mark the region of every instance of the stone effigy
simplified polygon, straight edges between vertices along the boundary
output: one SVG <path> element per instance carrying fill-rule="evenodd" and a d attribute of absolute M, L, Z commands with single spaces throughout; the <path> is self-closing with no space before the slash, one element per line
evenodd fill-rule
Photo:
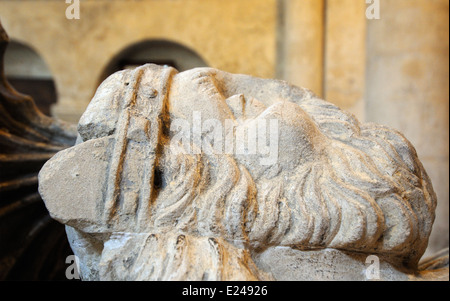
<path fill-rule="evenodd" d="M 318 98 L 311 92 L 284 82 L 228 73 L 210 68 L 200 68 L 180 73 L 172 68 L 149 64 L 135 69 L 117 72 L 102 83 L 79 123 L 77 145 L 58 153 L 44 165 L 39 175 L 39 190 L 52 217 L 64 224 L 73 250 L 80 260 L 81 277 L 86 280 L 366 280 L 368 258 L 380 264 L 376 279 L 390 280 L 448 279 L 448 259 L 445 267 L 445 256 L 419 267 L 419 261 L 426 249 L 434 218 L 436 199 L 431 183 L 412 146 L 403 135 L 385 126 L 359 123 L 353 116 Z"/>

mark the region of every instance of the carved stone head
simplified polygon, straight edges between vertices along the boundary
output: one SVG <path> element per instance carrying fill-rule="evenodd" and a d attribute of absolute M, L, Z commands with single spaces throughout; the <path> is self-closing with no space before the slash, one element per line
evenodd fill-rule
<path fill-rule="evenodd" d="M 135 69 L 116 72 L 101 84 L 78 125 L 78 144 L 55 155 L 40 171 L 40 192 L 52 217 L 65 224 L 73 250 L 80 257 L 82 274 L 85 279 L 138 279 L 215 280 L 280 279 L 264 261 L 264 254 L 269 250 L 290 250 L 299 256 L 332 250 L 346 254 L 373 254 L 399 269 L 415 269 L 425 250 L 434 219 L 436 197 L 429 179 L 413 147 L 402 134 L 385 126 L 359 123 L 352 115 L 317 97 L 311 92 L 284 82 L 228 73 L 208 68 L 200 68 L 180 73 L 173 69 L 149 64 Z"/>

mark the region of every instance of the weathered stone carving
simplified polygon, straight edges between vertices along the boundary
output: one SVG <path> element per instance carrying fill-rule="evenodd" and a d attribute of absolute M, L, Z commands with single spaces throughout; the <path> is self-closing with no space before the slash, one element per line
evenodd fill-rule
<path fill-rule="evenodd" d="M 43 280 L 60 279 L 64 277 L 65 265 L 65 258 L 70 252 L 70 248 L 65 237 L 64 228 L 50 218 L 38 192 L 38 173 L 44 163 L 57 152 L 74 144 L 76 137 L 76 127 L 46 116 L 39 112 L 31 97 L 18 92 L 10 85 L 5 77 L 3 59 L 9 40 L 0 22 L 0 280 Z"/>
<path fill-rule="evenodd" d="M 39 190 L 52 217 L 65 224 L 72 248 L 81 261 L 81 275 L 86 280 L 340 280 L 364 280 L 365 259 L 372 254 L 380 260 L 381 280 L 424 279 L 425 272 L 419 270 L 418 263 L 425 250 L 433 222 L 436 199 L 431 183 L 412 146 L 400 133 L 380 125 L 359 123 L 353 116 L 318 98 L 310 91 L 283 82 L 232 74 L 209 68 L 201 68 L 179 73 L 175 69 L 148 64 L 136 69 L 115 73 L 102 83 L 78 125 L 78 145 L 57 154 L 45 164 L 39 175 Z M 448 276 L 442 262 L 433 266 L 435 278 Z"/>

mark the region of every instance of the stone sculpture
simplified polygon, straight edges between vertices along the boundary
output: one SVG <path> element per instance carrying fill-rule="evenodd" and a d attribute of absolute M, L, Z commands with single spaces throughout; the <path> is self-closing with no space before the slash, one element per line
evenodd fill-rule
<path fill-rule="evenodd" d="M 359 123 L 353 116 L 318 98 L 311 92 L 284 82 L 228 73 L 210 68 L 199 68 L 180 73 L 172 68 L 148 64 L 135 69 L 116 72 L 102 83 L 79 123 L 77 145 L 60 152 L 45 164 L 39 175 L 39 190 L 52 217 L 64 224 L 73 250 L 79 258 L 82 278 L 86 280 L 365 280 L 366 261 L 369 256 L 380 260 L 380 279 L 407 280 L 448 278 L 448 270 L 440 257 L 437 263 L 426 265 L 432 272 L 419 268 L 419 261 L 425 250 L 434 219 L 436 199 L 431 183 L 412 146 L 403 135 L 385 126 Z"/>

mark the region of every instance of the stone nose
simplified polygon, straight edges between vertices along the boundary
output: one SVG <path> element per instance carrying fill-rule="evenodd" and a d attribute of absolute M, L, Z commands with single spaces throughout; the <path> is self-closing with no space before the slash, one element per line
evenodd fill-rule
<path fill-rule="evenodd" d="M 39 174 L 39 191 L 51 216 L 60 222 L 89 233 L 104 232 L 107 230 L 101 220 L 98 218 L 103 206 L 103 191 L 106 186 L 106 177 L 108 166 L 108 162 L 114 143 L 114 139 L 110 137 L 106 137 L 88 141 L 65 150 L 58 153 L 44 165 Z"/>

